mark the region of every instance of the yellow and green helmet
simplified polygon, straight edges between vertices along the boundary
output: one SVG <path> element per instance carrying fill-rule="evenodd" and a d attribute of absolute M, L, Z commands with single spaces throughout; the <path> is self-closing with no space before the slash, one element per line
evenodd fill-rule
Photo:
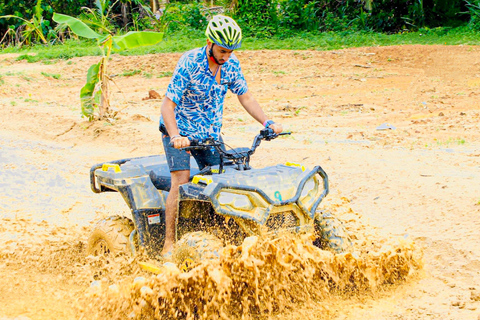
<path fill-rule="evenodd" d="M 221 15 L 215 15 L 209 22 L 205 33 L 208 39 L 219 46 L 223 47 L 227 49 L 233 50 L 237 49 L 241 47 L 242 37 L 242 33 L 240 28 L 234 19 L 227 16 Z"/>

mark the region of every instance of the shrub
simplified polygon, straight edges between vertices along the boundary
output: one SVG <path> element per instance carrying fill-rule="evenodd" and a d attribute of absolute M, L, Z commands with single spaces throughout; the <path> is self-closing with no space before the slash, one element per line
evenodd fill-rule
<path fill-rule="evenodd" d="M 278 0 L 238 0 L 233 10 L 233 16 L 241 26 L 243 34 L 247 36 L 269 37 L 277 32 L 279 25 L 279 21 L 277 9 L 278 4 Z"/>

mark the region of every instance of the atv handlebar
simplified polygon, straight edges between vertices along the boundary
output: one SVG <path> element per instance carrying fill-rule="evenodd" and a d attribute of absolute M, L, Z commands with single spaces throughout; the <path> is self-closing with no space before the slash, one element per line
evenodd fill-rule
<path fill-rule="evenodd" d="M 270 128 L 263 128 L 259 134 L 255 136 L 252 146 L 250 149 L 245 148 L 236 150 L 231 147 L 229 151 L 225 149 L 226 144 L 218 140 L 212 138 L 208 138 L 204 140 L 190 139 L 190 147 L 182 148 L 183 150 L 204 149 L 215 148 L 220 155 L 222 168 L 224 164 L 237 164 L 239 170 L 246 170 L 250 169 L 249 165 L 250 157 L 263 140 L 269 141 L 274 139 L 281 135 L 290 135 L 292 132 L 284 132 L 277 134 Z M 231 161 L 229 163 L 224 161 L 225 158 Z M 171 142 L 169 146 L 172 146 Z"/>
<path fill-rule="evenodd" d="M 254 153 L 256 149 L 260 144 L 262 140 L 270 141 L 276 138 L 281 135 L 290 135 L 292 132 L 283 132 L 279 134 L 274 133 L 273 129 L 269 128 L 263 128 L 259 134 L 255 136 L 252 146 L 248 151 L 250 155 Z M 204 149 L 212 147 L 219 148 L 227 144 L 220 141 L 212 139 L 213 138 L 209 138 L 202 141 L 195 139 L 191 139 L 190 143 L 190 147 L 182 148 L 185 149 Z M 229 153 L 222 149 L 218 153 L 226 152 L 228 156 Z"/>

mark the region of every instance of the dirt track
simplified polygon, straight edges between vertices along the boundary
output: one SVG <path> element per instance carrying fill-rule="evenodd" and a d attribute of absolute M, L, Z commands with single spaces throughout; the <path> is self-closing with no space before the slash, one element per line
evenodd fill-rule
<path fill-rule="evenodd" d="M 343 298 L 338 297 L 276 315 L 277 319 L 298 319 L 319 317 L 325 309 L 336 319 L 480 319 L 480 52 L 480 47 L 464 46 L 399 46 L 393 47 L 348 49 L 333 52 L 299 51 L 242 51 L 237 53 L 251 90 L 269 115 L 293 133 L 290 138 L 271 142 L 256 153 L 252 163 L 257 167 L 288 161 L 300 162 L 308 166 L 321 165 L 329 175 L 333 198 L 348 198 L 351 207 L 375 228 L 388 237 L 407 237 L 424 249 L 425 271 L 419 278 L 372 295 Z M 91 165 L 108 160 L 162 153 L 158 124 L 160 100 L 144 100 L 151 88 L 163 95 L 170 79 L 161 75 L 172 70 L 181 54 L 160 54 L 140 57 L 112 56 L 111 74 L 117 74 L 111 103 L 121 111 L 114 125 L 106 123 L 89 123 L 79 116 L 79 94 L 88 68 L 98 57 L 84 57 L 50 64 L 17 62 L 14 55 L 0 55 L 0 258 L 0 320 L 27 317 L 31 319 L 79 319 L 79 314 L 72 306 L 88 285 L 88 281 L 75 281 L 75 275 L 66 270 L 82 260 L 70 248 L 81 250 L 93 222 L 108 215 L 128 212 L 125 204 L 114 194 L 93 194 L 89 189 L 88 171 Z M 260 127 L 242 109 L 235 97 L 230 94 L 226 101 L 223 132 L 226 142 L 235 146 L 247 146 Z M 45 251 L 28 251 L 40 243 L 58 243 L 59 239 L 68 249 L 49 255 L 54 250 L 45 245 Z M 6 258 L 16 250 L 23 250 L 27 261 L 16 261 Z M 132 77 L 121 76 L 125 71 L 141 71 Z M 377 130 L 381 124 L 390 124 L 395 129 Z"/>

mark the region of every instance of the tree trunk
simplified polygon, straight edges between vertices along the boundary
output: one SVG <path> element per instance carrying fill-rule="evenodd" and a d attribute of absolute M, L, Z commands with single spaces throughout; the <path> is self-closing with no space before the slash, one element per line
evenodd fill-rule
<path fill-rule="evenodd" d="M 152 12 L 155 13 L 156 13 L 159 8 L 158 1 L 156 0 L 150 0 L 150 7 Z"/>
<path fill-rule="evenodd" d="M 121 12 L 123 20 L 123 27 L 126 28 L 129 22 L 128 16 L 129 12 L 128 3 L 121 3 Z"/>
<path fill-rule="evenodd" d="M 99 115 L 100 119 L 104 119 L 108 117 L 109 113 L 109 81 L 108 77 L 106 73 L 107 68 L 107 64 L 108 58 L 104 56 L 102 63 L 99 74 L 101 83 L 101 99 L 99 109 Z"/>

